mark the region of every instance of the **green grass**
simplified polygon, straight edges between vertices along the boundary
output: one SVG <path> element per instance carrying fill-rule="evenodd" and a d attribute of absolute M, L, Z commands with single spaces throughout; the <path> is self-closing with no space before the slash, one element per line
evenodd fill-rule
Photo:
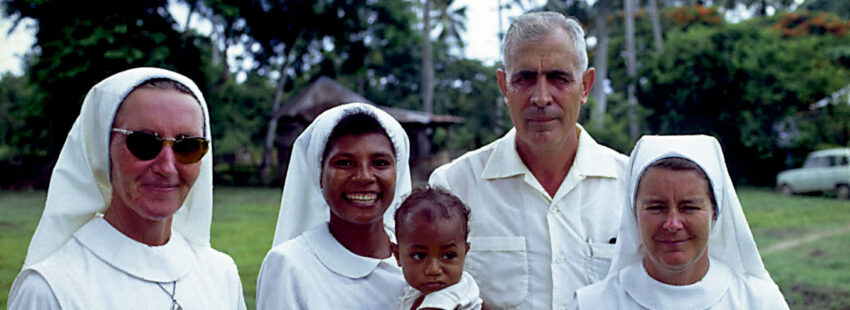
<path fill-rule="evenodd" d="M 10 288 L 15 277 L 20 270 L 31 238 L 40 218 L 46 198 L 45 192 L 37 191 L 24 191 L 14 192 L 0 191 L 0 248 L 3 248 L 0 252 L 0 304 L 5 309 Z"/>
<path fill-rule="evenodd" d="M 211 242 L 213 247 L 230 255 L 237 264 L 242 282 L 246 302 L 249 309 L 254 309 L 257 277 L 262 260 L 271 246 L 281 197 L 281 189 L 265 188 L 215 188 L 214 209 L 211 237 Z M 42 212 L 46 194 L 42 191 L 20 192 L 0 191 L 0 244 L 4 250 L 0 252 L 0 309 L 5 309 L 12 282 L 22 266 L 28 245 Z"/>
<path fill-rule="evenodd" d="M 259 188 L 216 188 L 214 198 L 214 211 L 211 235 L 211 243 L 213 247 L 230 255 L 236 261 L 242 282 L 246 302 L 249 309 L 254 309 L 255 302 L 257 278 L 262 261 L 272 244 L 281 198 L 281 189 Z"/>
<path fill-rule="evenodd" d="M 850 246 L 850 233 L 843 233 L 800 246 L 763 255 L 765 265 L 779 285 L 792 309 L 850 309 Z M 215 188 L 215 204 L 211 237 L 213 247 L 232 256 L 238 266 L 248 307 L 254 309 L 256 280 L 261 262 L 271 245 L 282 191 L 276 188 Z M 759 247 L 763 248 L 781 241 L 803 237 L 814 233 L 836 229 L 850 224 L 850 202 L 821 197 L 808 197 L 804 196 L 782 197 L 766 189 L 739 188 L 739 197 Z M 3 250 L 0 254 L 0 306 L 5 307 L 11 283 L 22 265 L 28 244 L 40 216 L 45 198 L 45 192 L 20 192 L 0 191 L 0 240 Z"/>
<path fill-rule="evenodd" d="M 739 198 L 751 229 L 760 248 L 769 246 L 779 241 L 801 237 L 815 232 L 832 230 L 850 224 L 850 202 L 822 196 L 798 196 L 788 197 L 779 195 L 768 189 L 760 189 L 748 188 L 739 190 Z"/>

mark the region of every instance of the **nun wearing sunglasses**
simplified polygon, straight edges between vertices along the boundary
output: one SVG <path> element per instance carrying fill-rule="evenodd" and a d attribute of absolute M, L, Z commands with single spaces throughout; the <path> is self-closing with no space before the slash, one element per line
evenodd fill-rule
<path fill-rule="evenodd" d="M 212 161 L 208 110 L 201 93 L 193 82 L 180 74 L 157 68 L 137 68 L 115 74 L 95 85 L 85 97 L 80 114 L 71 128 L 51 177 L 45 208 L 29 247 L 23 268 L 13 283 L 9 298 L 8 309 L 245 309 L 241 284 L 234 261 L 228 256 L 211 248 L 209 238 L 212 213 Z"/>

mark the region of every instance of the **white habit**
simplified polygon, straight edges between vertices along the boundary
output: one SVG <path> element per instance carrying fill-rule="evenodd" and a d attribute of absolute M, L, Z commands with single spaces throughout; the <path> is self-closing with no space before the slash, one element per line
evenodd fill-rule
<path fill-rule="evenodd" d="M 579 142 L 573 165 L 553 197 L 547 193 L 520 158 L 516 149 L 516 131 L 512 128 L 505 136 L 482 148 L 468 153 L 434 171 L 429 180 L 430 184 L 446 188 L 463 200 L 471 209 L 469 241 L 471 246 L 466 259 L 465 268 L 476 280 L 481 289 L 481 296 L 488 307 L 496 309 L 566 309 L 571 301 L 574 290 L 602 279 L 608 273 L 622 211 L 625 207 L 625 182 L 627 157 L 595 142 L 581 126 L 576 124 Z"/>
<path fill-rule="evenodd" d="M 119 232 L 101 217 L 96 217 L 77 231 L 70 241 L 48 258 L 28 268 L 17 278 L 11 294 L 9 309 L 169 309 L 173 303 L 170 293 L 174 290 L 174 297 L 184 309 L 245 309 L 240 282 L 235 264 L 229 256 L 207 247 L 192 246 L 179 232 L 173 230 L 170 240 L 165 245 L 153 247 L 137 242 Z"/>
<path fill-rule="evenodd" d="M 721 147 L 712 136 L 645 136 L 638 141 L 630 157 L 629 193 L 627 202 L 629 206 L 623 212 L 617 255 L 614 259 L 610 273 L 604 280 L 577 291 L 575 309 L 789 309 L 784 298 L 764 267 L 727 170 Z M 664 284 L 650 277 L 643 266 L 645 251 L 634 209 L 637 186 L 640 177 L 650 165 L 663 158 L 680 157 L 693 161 L 705 172 L 712 187 L 717 207 L 717 217 L 710 229 L 708 245 L 709 268 L 705 276 L 698 282 L 688 285 L 677 286 Z"/>
<path fill-rule="evenodd" d="M 263 309 L 396 309 L 405 284 L 401 270 L 391 254 L 386 260 L 359 256 L 347 250 L 331 234 L 328 227 L 330 209 L 324 198 L 320 184 L 322 159 L 329 135 L 343 117 L 350 114 L 361 112 L 375 117 L 388 136 L 395 150 L 396 160 L 396 180 L 394 198 L 383 219 L 388 236 L 393 243 L 392 220 L 394 210 L 411 188 L 409 161 L 409 140 L 403 128 L 393 117 L 376 107 L 361 103 L 351 103 L 335 107 L 320 114 L 296 140 L 289 163 L 273 245 L 263 262 L 257 283 L 257 308 Z"/>
<path fill-rule="evenodd" d="M 257 309 L 396 309 L 405 286 L 402 271 L 393 257 L 381 259 L 359 256 L 347 250 L 333 237 L 327 225 L 321 225 L 311 231 L 307 232 L 272 249 L 266 256 L 259 274 L 257 290 Z"/>
<path fill-rule="evenodd" d="M 179 74 L 159 68 L 135 68 L 115 74 L 95 85 L 85 97 L 80 114 L 70 130 L 51 177 L 45 208 L 29 247 L 23 268 L 10 290 L 9 309 L 90 309 L 165 309 L 170 306 L 172 288 L 176 299 L 184 308 L 245 309 L 242 290 L 235 264 L 228 256 L 211 248 L 209 238 L 212 215 L 212 143 L 208 110 L 202 94 L 191 80 Z M 165 246 L 151 247 L 126 237 L 100 217 L 108 208 L 112 197 L 109 144 L 113 120 L 121 103 L 135 87 L 149 80 L 158 78 L 173 80 L 189 88 L 199 102 L 204 118 L 204 135 L 210 142 L 210 149 L 201 160 L 200 172 L 182 206 L 173 216 L 171 237 Z"/>

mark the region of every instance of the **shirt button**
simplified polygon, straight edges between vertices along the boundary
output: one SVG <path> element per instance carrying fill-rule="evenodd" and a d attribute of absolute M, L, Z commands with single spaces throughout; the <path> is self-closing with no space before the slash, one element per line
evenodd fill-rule
<path fill-rule="evenodd" d="M 563 263 L 567 260 L 566 259 L 564 256 L 560 256 L 556 258 L 556 262 L 559 263 Z"/>
<path fill-rule="evenodd" d="M 551 211 L 555 213 L 559 212 L 559 208 L 557 207 L 553 207 L 552 206 Z"/>

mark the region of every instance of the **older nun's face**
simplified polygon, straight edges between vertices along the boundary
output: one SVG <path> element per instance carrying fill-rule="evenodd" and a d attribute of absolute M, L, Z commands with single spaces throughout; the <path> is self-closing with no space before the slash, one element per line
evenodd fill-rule
<path fill-rule="evenodd" d="M 642 240 L 646 250 L 644 265 L 651 276 L 655 272 L 671 272 L 684 271 L 695 266 L 708 266 L 707 247 L 710 228 L 714 213 L 706 179 L 695 171 L 687 170 L 672 170 L 658 167 L 647 169 L 640 182 L 636 199 L 636 213 Z"/>
<path fill-rule="evenodd" d="M 110 151 L 113 196 L 110 209 L 123 208 L 120 213 L 130 215 L 134 218 L 156 221 L 169 219 L 179 209 L 199 174 L 201 162 L 183 163 L 176 159 L 172 147 L 163 147 L 154 158 L 147 160 L 138 159 L 127 148 L 127 135 L 112 133 Z M 135 131 L 154 133 L 166 138 L 203 136 L 203 115 L 198 103 L 192 96 L 172 90 L 138 88 L 128 95 L 117 112 L 113 127 Z"/>

